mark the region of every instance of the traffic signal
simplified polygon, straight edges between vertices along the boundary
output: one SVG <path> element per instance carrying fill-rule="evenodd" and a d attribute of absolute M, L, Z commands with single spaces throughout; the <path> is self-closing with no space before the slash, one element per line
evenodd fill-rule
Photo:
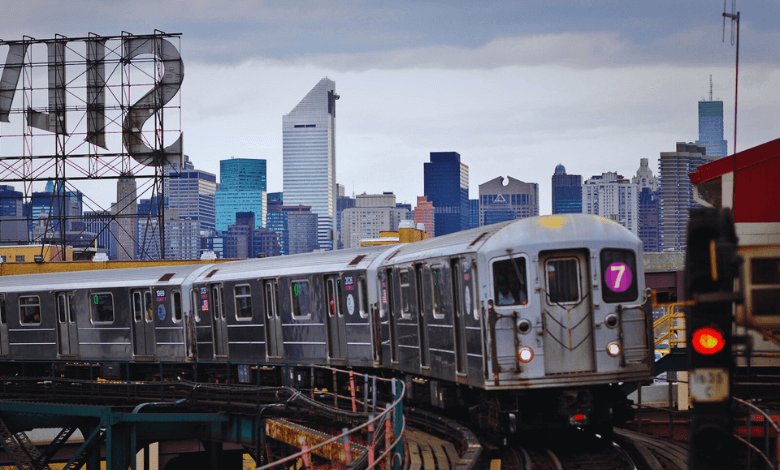
<path fill-rule="evenodd" d="M 727 209 L 704 208 L 691 210 L 688 233 L 685 275 L 685 299 L 694 302 L 688 309 L 687 326 L 689 385 L 693 410 L 692 417 L 690 467 L 695 470 L 706 469 L 732 468 L 734 449 L 732 438 L 731 398 L 733 305 L 736 298 L 734 291 L 734 282 L 739 273 L 740 259 L 737 254 L 737 243 L 731 211 Z"/>

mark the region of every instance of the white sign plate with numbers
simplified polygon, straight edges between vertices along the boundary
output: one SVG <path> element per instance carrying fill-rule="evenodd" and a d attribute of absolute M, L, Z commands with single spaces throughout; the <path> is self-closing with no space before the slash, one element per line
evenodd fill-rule
<path fill-rule="evenodd" d="M 729 399 L 729 377 L 727 369 L 715 368 L 702 368 L 691 370 L 689 382 L 691 399 L 695 402 L 721 402 Z"/>

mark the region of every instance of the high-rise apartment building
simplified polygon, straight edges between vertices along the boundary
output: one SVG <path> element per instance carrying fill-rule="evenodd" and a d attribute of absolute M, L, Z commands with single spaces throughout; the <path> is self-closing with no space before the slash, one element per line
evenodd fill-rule
<path fill-rule="evenodd" d="M 643 250 L 646 252 L 656 252 L 660 251 L 660 201 L 658 193 L 658 178 L 654 176 L 649 166 L 649 160 L 646 158 L 640 158 L 640 167 L 637 171 L 636 176 L 632 177 L 632 182 L 638 186 L 639 193 L 638 198 L 638 235 L 643 244 Z"/>
<path fill-rule="evenodd" d="M 568 175 L 565 168 L 562 164 L 558 164 L 555 169 L 552 179 L 552 214 L 571 213 L 582 213 L 582 179 L 581 175 Z"/>
<path fill-rule="evenodd" d="M 469 211 L 469 167 L 462 163 L 460 154 L 456 152 L 430 152 L 430 162 L 424 162 L 424 194 L 433 205 L 435 212 L 435 234 L 439 236 L 464 230 L 468 227 Z"/>
<path fill-rule="evenodd" d="M 504 178 L 500 176 L 479 185 L 479 207 L 480 219 L 479 226 L 488 225 L 500 222 L 539 215 L 538 194 L 538 183 L 526 183 L 511 177 L 507 177 L 508 181 L 506 186 L 503 182 Z"/>
<path fill-rule="evenodd" d="M 622 225 L 638 236 L 638 185 L 612 171 L 599 175 L 593 176 L 584 182 L 582 188 L 582 195 L 583 213 L 597 215 L 614 221 Z"/>
<path fill-rule="evenodd" d="M 216 230 L 225 231 L 236 222 L 236 212 L 254 212 L 256 228 L 265 226 L 266 222 L 267 201 L 266 176 L 266 159 L 232 159 L 220 161 L 220 185 L 215 195 L 216 209 Z"/>
<path fill-rule="evenodd" d="M 341 224 L 342 230 L 342 241 L 345 248 L 354 248 L 360 246 L 360 241 L 365 239 L 378 238 L 381 231 L 397 231 L 401 221 L 409 219 L 410 213 L 407 209 L 396 207 L 396 198 L 394 194 L 386 192 L 382 194 L 372 195 L 363 194 L 356 196 L 356 202 L 355 207 L 343 211 Z"/>
<path fill-rule="evenodd" d="M 661 246 L 662 251 L 685 251 L 687 230 L 690 209 L 699 205 L 694 202 L 693 187 L 688 176 L 700 166 L 714 160 L 706 154 L 706 148 L 691 143 L 677 142 L 676 147 L 676 152 L 660 152 L 659 175 L 660 183 L 659 188 L 661 205 L 660 214 Z"/>
<path fill-rule="evenodd" d="M 283 116 L 283 188 L 285 204 L 293 206 L 298 205 L 308 205 L 318 218 L 317 231 L 319 248 L 330 251 L 334 245 L 333 241 L 335 225 L 337 187 L 335 178 L 336 172 L 335 134 L 336 100 L 340 98 L 335 91 L 335 82 L 324 77 L 295 107 L 290 113 Z"/>
<path fill-rule="evenodd" d="M 415 227 L 420 227 L 421 223 L 427 233 L 427 238 L 433 238 L 435 235 L 435 216 L 433 204 L 424 196 L 417 196 L 417 204 L 414 210 L 414 216 Z"/>

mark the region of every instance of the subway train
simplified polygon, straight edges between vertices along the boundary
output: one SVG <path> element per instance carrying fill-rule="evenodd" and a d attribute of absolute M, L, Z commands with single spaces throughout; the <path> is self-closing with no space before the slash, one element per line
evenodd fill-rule
<path fill-rule="evenodd" d="M 209 264 L 0 277 L 0 374 L 8 374 L 21 363 L 44 364 L 63 375 L 87 363 L 118 365 L 118 378 L 149 379 L 159 370 L 178 367 L 189 380 L 212 380 L 251 382 L 254 372 L 283 369 L 281 365 L 325 365 L 400 377 L 407 382 L 409 400 L 417 405 L 444 408 L 474 419 L 479 425 L 510 432 L 545 427 L 609 425 L 626 401 L 617 384 L 652 380 L 652 331 L 644 283 L 641 240 L 619 224 L 597 216 L 570 214 L 519 219 L 410 243 Z M 101 367 L 94 374 L 110 378 L 113 367 Z"/>

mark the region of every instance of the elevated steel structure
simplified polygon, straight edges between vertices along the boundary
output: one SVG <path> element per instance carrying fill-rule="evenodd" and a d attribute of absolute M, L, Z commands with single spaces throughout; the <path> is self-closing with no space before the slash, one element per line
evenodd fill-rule
<path fill-rule="evenodd" d="M 0 183 L 12 184 L 13 190 L 0 191 L 0 244 L 50 243 L 64 247 L 69 244 L 93 246 L 101 234 L 108 231 L 122 249 L 127 249 L 126 238 L 141 239 L 132 228 L 142 216 L 149 221 L 142 226 L 153 232 L 159 246 L 152 250 L 163 260 L 165 256 L 164 229 L 165 173 L 176 176 L 181 167 L 182 153 L 180 89 L 183 77 L 183 65 L 180 55 L 180 34 L 170 34 L 155 30 L 154 34 L 136 35 L 124 32 L 117 36 L 99 36 L 91 33 L 85 37 L 70 38 L 60 35 L 47 39 L 38 39 L 26 36 L 21 40 L 0 42 L 0 57 L 5 56 L 0 83 Z M 94 196 L 111 190 L 106 180 L 129 181 L 133 189 L 138 179 L 142 181 L 130 199 L 121 200 L 112 208 L 105 198 Z M 130 210 L 142 196 L 156 203 L 156 210 Z M 143 258 L 150 258 L 146 243 L 140 249 Z M 81 209 L 89 210 L 91 217 L 85 218 Z M 135 259 L 135 253 L 128 253 L 127 259 Z"/>

